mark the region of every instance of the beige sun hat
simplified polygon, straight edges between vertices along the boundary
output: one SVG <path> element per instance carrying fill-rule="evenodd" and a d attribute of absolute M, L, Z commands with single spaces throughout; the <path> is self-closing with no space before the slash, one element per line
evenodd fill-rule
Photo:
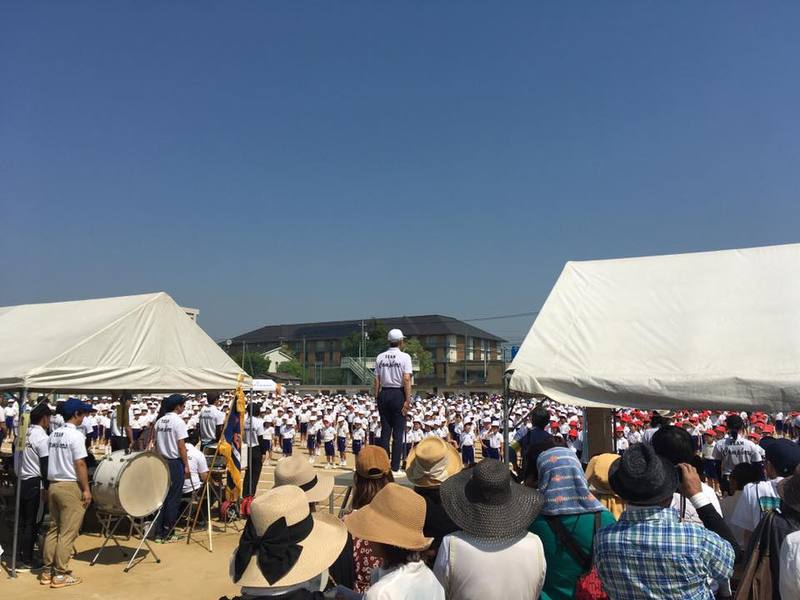
<path fill-rule="evenodd" d="M 306 494 L 308 502 L 320 502 L 326 500 L 330 495 L 334 486 L 334 477 L 323 474 L 317 475 L 313 467 L 306 459 L 299 455 L 294 455 L 278 461 L 274 474 L 274 487 L 292 485 L 300 487 Z"/>
<path fill-rule="evenodd" d="M 370 541 L 395 546 L 409 550 L 421 551 L 427 549 L 432 542 L 432 538 L 428 538 L 423 535 L 426 507 L 425 501 L 420 495 L 409 489 L 394 483 L 389 483 L 379 491 L 368 505 L 346 516 L 345 525 L 353 536 Z"/>
<path fill-rule="evenodd" d="M 347 530 L 342 522 L 327 513 L 311 513 L 305 493 L 297 486 L 281 486 L 256 497 L 251 504 L 250 515 L 244 532 L 231 562 L 231 572 L 234 583 L 243 587 L 272 588 L 296 585 L 314 578 L 322 573 L 335 562 L 345 545 L 347 538 Z M 271 553 L 290 557 L 287 561 L 268 558 L 260 567 L 258 547 L 259 543 L 270 545 Z"/>
<path fill-rule="evenodd" d="M 407 461 L 406 474 L 409 481 L 415 486 L 428 488 L 439 486 L 450 477 L 461 471 L 463 466 L 459 452 L 450 444 L 438 437 L 429 437 L 420 442 L 409 454 Z"/>

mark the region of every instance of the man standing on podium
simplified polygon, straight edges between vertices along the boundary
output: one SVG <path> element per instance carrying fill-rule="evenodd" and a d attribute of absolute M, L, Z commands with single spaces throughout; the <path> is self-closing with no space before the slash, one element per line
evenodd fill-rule
<path fill-rule="evenodd" d="M 391 329 L 388 334 L 390 348 L 377 357 L 375 367 L 375 392 L 381 424 L 380 445 L 391 455 L 391 468 L 395 475 L 399 473 L 402 455 L 402 447 L 406 421 L 406 415 L 411 406 L 411 391 L 412 361 L 410 355 L 402 351 L 404 340 L 403 332 L 398 329 Z"/>

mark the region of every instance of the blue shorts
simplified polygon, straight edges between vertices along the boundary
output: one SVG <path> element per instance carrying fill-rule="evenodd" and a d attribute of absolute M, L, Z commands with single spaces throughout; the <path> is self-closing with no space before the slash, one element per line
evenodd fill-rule
<path fill-rule="evenodd" d="M 293 448 L 292 439 L 284 438 L 282 441 L 282 448 L 284 456 L 291 456 Z"/>
<path fill-rule="evenodd" d="M 493 459 L 500 460 L 500 454 L 499 449 L 495 448 L 487 447 L 486 452 L 486 457 Z"/>
<path fill-rule="evenodd" d="M 317 444 L 317 440 L 316 435 L 309 435 L 306 440 L 306 445 L 308 450 L 312 450 L 316 448 Z"/>
<path fill-rule="evenodd" d="M 271 451 L 272 445 L 272 441 L 267 439 L 264 439 L 264 447 L 267 452 Z"/>
<path fill-rule="evenodd" d="M 375 436 L 374 432 L 369 432 L 368 437 L 368 444 L 370 445 L 374 445 L 375 443 Z"/>
<path fill-rule="evenodd" d="M 783 432 L 784 428 L 784 421 L 782 420 L 776 420 L 775 424 L 775 428 L 776 432 L 781 433 Z"/>
<path fill-rule="evenodd" d="M 326 441 L 325 443 L 324 441 L 325 453 L 326 457 L 331 457 L 335 456 L 335 452 L 334 443 L 333 441 Z"/>
<path fill-rule="evenodd" d="M 306 434 L 308 430 L 308 423 L 300 423 L 300 433 L 302 434 Z"/>
<path fill-rule="evenodd" d="M 352 444 L 352 448 L 353 454 L 358 455 L 361 450 L 362 446 L 362 441 L 358 440 L 353 440 Z"/>
<path fill-rule="evenodd" d="M 347 439 L 348 438 L 339 436 L 337 439 L 337 448 L 340 453 L 342 453 L 346 452 L 346 445 Z"/>
<path fill-rule="evenodd" d="M 462 456 L 462 460 L 464 464 L 471 464 L 475 462 L 474 450 L 474 446 L 462 446 L 461 451 Z"/>

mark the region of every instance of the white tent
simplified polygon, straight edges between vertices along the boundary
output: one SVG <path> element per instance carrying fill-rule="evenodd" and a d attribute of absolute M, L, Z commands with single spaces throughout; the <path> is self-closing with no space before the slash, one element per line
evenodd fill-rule
<path fill-rule="evenodd" d="M 243 385 L 249 386 L 250 379 L 228 356 L 165 292 L 150 294 L 68 302 L 0 307 L 0 389 L 25 388 L 44 391 L 83 391 L 119 389 L 139 391 L 227 390 L 235 388 L 239 375 L 243 375 Z"/>
<path fill-rule="evenodd" d="M 638 258 L 567 263 L 511 365 L 510 388 L 521 392 L 544 394 L 556 400 L 577 405 L 652 408 L 680 408 L 794 410 L 800 406 L 800 244 L 748 249 Z"/>

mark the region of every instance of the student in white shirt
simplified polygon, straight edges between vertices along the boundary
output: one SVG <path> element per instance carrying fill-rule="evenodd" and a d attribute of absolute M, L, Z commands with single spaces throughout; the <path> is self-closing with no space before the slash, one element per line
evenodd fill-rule
<path fill-rule="evenodd" d="M 503 437 L 499 430 L 499 422 L 495 421 L 491 423 L 491 429 L 486 439 L 487 447 L 487 457 L 497 460 L 501 460 L 502 454 Z"/>
<path fill-rule="evenodd" d="M 218 408 L 219 397 L 219 393 L 209 393 L 207 396 L 207 405 L 201 409 L 199 417 L 199 428 L 201 449 L 210 444 L 214 443 L 221 438 L 222 428 L 225 418 L 225 413 Z"/>
<path fill-rule="evenodd" d="M 364 444 L 366 437 L 366 433 L 360 418 L 356 418 L 353 422 L 353 430 L 351 434 L 352 440 L 352 450 L 355 457 L 357 458 Z"/>
<path fill-rule="evenodd" d="M 630 446 L 629 440 L 625 436 L 624 428 L 621 426 L 617 426 L 615 432 L 615 437 L 616 451 L 621 457 Z"/>
<path fill-rule="evenodd" d="M 172 533 L 179 515 L 179 510 L 184 480 L 190 476 L 190 468 L 184 440 L 189 436 L 186 425 L 180 415 L 185 408 L 186 398 L 181 394 L 172 394 L 164 400 L 162 406 L 165 414 L 157 420 L 155 427 L 155 443 L 156 451 L 167 461 L 170 474 L 170 485 L 156 528 L 157 541 L 167 542 L 176 540 L 177 536 Z"/>
<path fill-rule="evenodd" d="M 714 451 L 714 459 L 721 462 L 722 487 L 723 491 L 727 491 L 727 481 L 731 471 L 738 464 L 746 462 L 755 463 L 760 463 L 762 459 L 760 447 L 743 436 L 741 432 L 744 426 L 742 419 L 739 415 L 733 414 L 727 417 L 726 422 L 729 435 L 716 443 Z"/>
<path fill-rule="evenodd" d="M 780 507 L 780 497 L 778 487 L 780 483 L 786 476 L 791 475 L 795 468 L 800 462 L 800 446 L 786 439 L 776 439 L 767 446 L 765 469 L 769 481 L 761 481 L 745 485 L 738 502 L 730 519 L 731 524 L 744 530 L 745 543 L 749 542 L 750 535 L 755 530 L 764 514 Z"/>
<path fill-rule="evenodd" d="M 294 418 L 289 418 L 281 429 L 282 451 L 284 457 L 292 456 L 293 452 L 293 443 L 296 432 L 295 428 L 296 424 Z"/>
<path fill-rule="evenodd" d="M 339 466 L 346 466 L 347 446 L 347 440 L 349 433 L 349 427 L 343 416 L 339 416 L 337 419 L 337 450 L 339 451 L 340 459 Z"/>
<path fill-rule="evenodd" d="M 36 406 L 30 413 L 30 423 L 28 428 L 23 452 L 17 455 L 17 473 L 21 481 L 21 499 L 19 517 L 19 554 L 16 569 L 21 572 L 35 567 L 33 555 L 34 541 L 38 536 L 38 516 L 42 487 L 47 488 L 47 467 L 49 451 L 49 440 L 47 432 L 51 413 L 46 401 Z"/>
<path fill-rule="evenodd" d="M 463 428 L 460 437 L 460 449 L 463 463 L 466 468 L 475 464 L 474 445 L 476 437 L 472 429 L 472 421 L 464 421 Z"/>
<path fill-rule="evenodd" d="M 195 445 L 199 443 L 199 432 L 195 431 L 192 435 L 187 438 L 185 446 L 189 463 L 190 477 L 184 480 L 182 492 L 184 502 L 191 502 L 192 495 L 199 491 L 208 478 L 209 471 L 207 459 L 201 450 Z M 206 524 L 206 514 L 202 508 L 196 526 L 202 529 Z M 189 518 L 194 519 L 193 513 Z"/>
<path fill-rule="evenodd" d="M 48 503 L 51 521 L 44 545 L 44 568 L 39 577 L 40 582 L 53 588 L 61 588 L 80 583 L 81 579 L 69 573 L 68 566 L 75 540 L 78 536 L 85 512 L 92 499 L 86 462 L 87 455 L 84 436 L 77 429 L 91 409 L 91 405 L 71 397 L 60 407 L 66 424 L 50 435 L 48 447 Z"/>
<path fill-rule="evenodd" d="M 325 469 L 330 469 L 334 467 L 335 449 L 334 445 L 336 436 L 336 429 L 331 424 L 330 417 L 326 416 L 323 420 L 322 439 L 325 451 L 326 461 Z"/>

